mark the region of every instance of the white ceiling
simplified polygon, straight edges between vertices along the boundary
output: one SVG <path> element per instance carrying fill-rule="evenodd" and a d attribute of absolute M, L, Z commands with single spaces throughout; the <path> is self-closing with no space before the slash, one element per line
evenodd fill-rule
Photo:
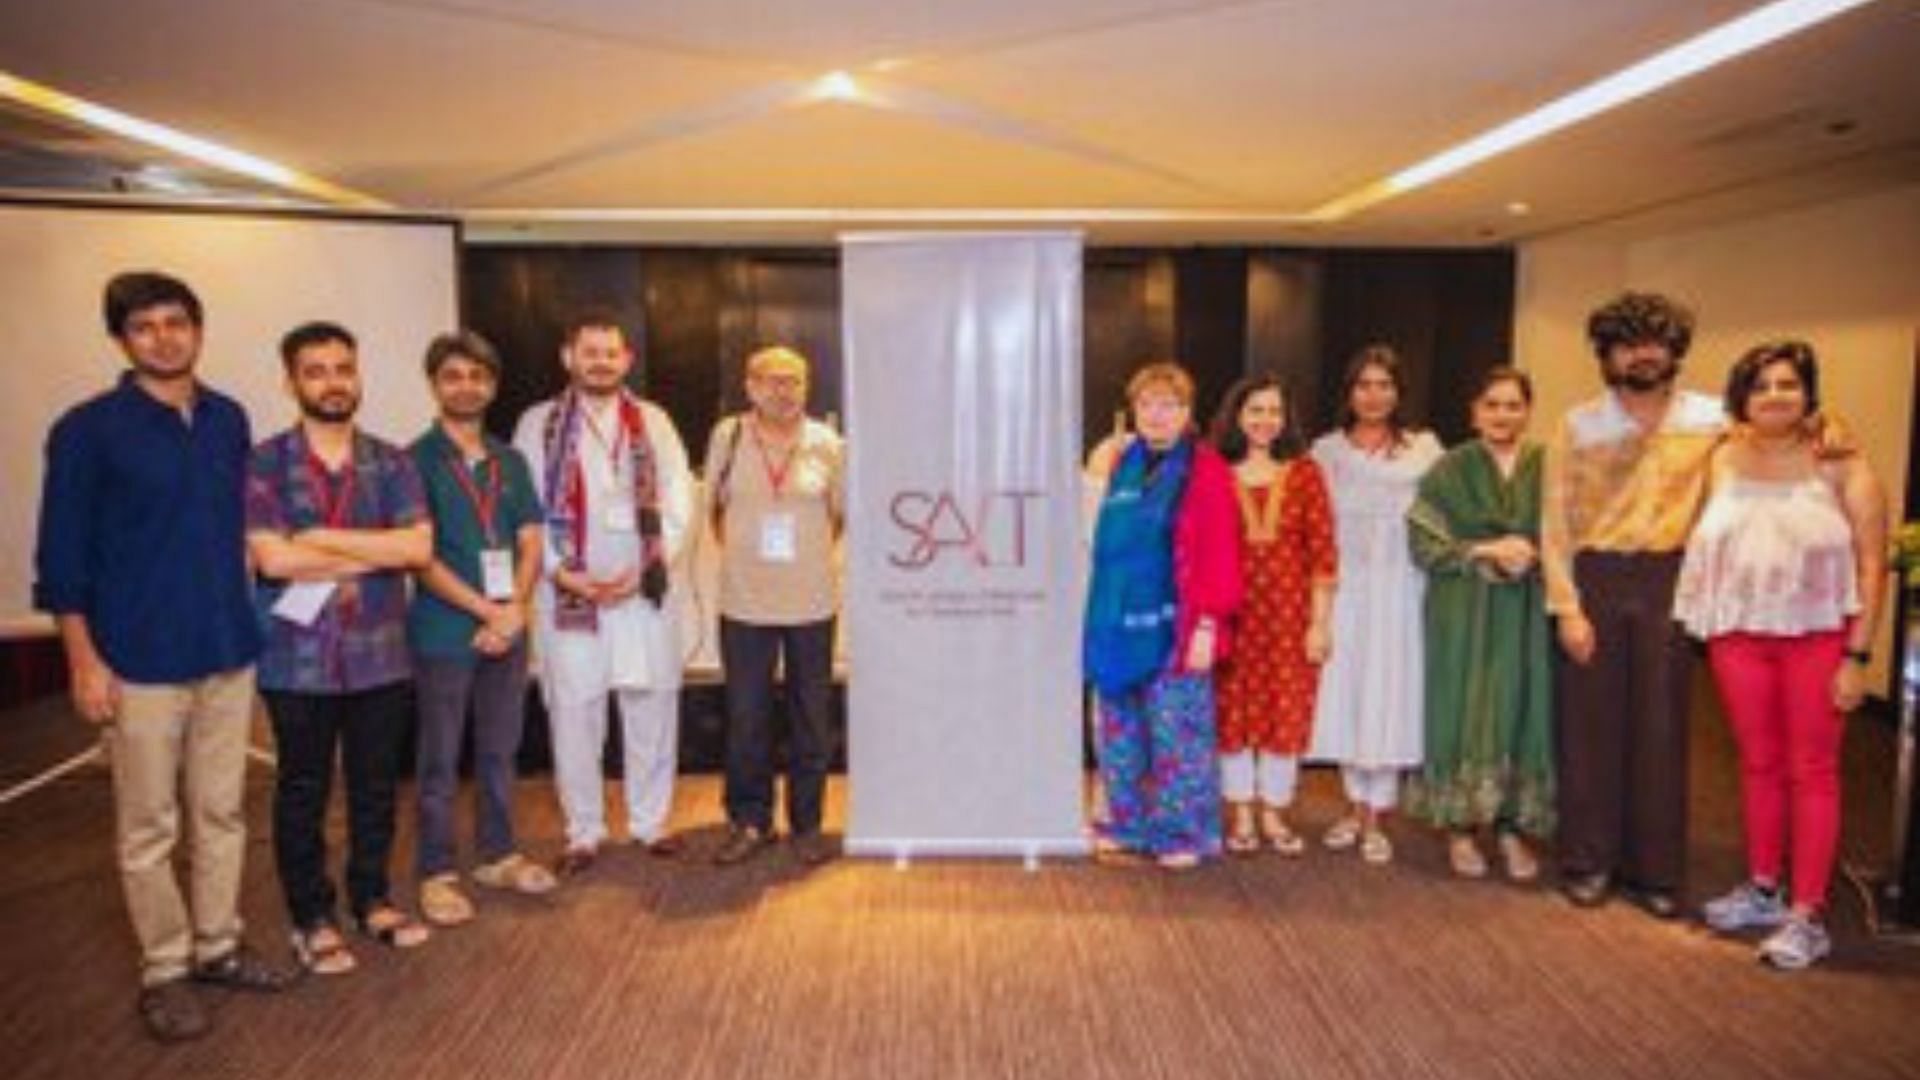
<path fill-rule="evenodd" d="M 258 154 L 409 209 L 469 214 L 477 238 L 823 241 L 844 225 L 1083 221 L 1105 242 L 1496 243 L 1693 200 L 1726 214 L 1755 199 L 1777 204 L 1920 178 L 1920 0 L 1883 0 L 1462 175 L 1330 225 L 1288 219 L 1754 6 L 1752 0 L 786 0 L 62 0 L 0 4 L 0 69 Z M 866 101 L 808 97 L 822 74 L 852 72 Z M 29 125 L 0 125 L 0 147 L 20 138 Z"/>

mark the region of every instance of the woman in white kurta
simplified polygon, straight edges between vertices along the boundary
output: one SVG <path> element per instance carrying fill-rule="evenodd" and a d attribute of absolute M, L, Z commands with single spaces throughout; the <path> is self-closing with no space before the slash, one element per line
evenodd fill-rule
<path fill-rule="evenodd" d="M 668 584 L 657 605 L 637 587 L 611 589 L 619 597 L 592 604 L 592 629 L 560 625 L 562 608 L 555 581 L 562 568 L 558 547 L 549 537 L 546 568 L 536 592 L 536 651 L 552 741 L 556 781 L 566 822 L 567 851 L 560 864 L 563 875 L 586 869 L 606 835 L 602 765 L 609 694 L 617 699 L 621 716 L 629 835 L 662 855 L 675 849 L 665 831 L 677 761 L 678 707 L 683 665 L 678 561 L 693 513 L 692 479 L 684 446 L 669 416 L 654 404 L 632 397 L 616 383 L 610 395 L 584 389 L 573 351 L 597 344 L 587 331 L 568 348 L 568 363 L 582 400 L 580 430 L 573 443 L 580 469 L 581 580 L 606 584 L 640 572 L 645 544 L 636 520 L 632 455 L 620 416 L 637 417 L 651 451 Z M 514 439 L 538 484 L 550 474 L 547 446 L 556 401 L 546 401 L 523 413 Z"/>
<path fill-rule="evenodd" d="M 1332 500 L 1342 577 L 1334 598 L 1331 654 L 1322 673 L 1310 759 L 1338 763 L 1351 808 L 1327 832 L 1322 841 L 1333 851 L 1358 846 L 1368 863 L 1390 862 L 1393 849 L 1378 820 L 1397 803 L 1401 771 L 1421 764 L 1423 750 L 1423 624 L 1424 576 L 1411 558 L 1404 522 L 1422 476 L 1444 452 L 1431 432 L 1409 430 L 1401 418 L 1402 377 L 1397 356 L 1383 345 L 1363 349 L 1348 367 L 1340 428 L 1316 440 L 1311 454 L 1325 472 Z"/>

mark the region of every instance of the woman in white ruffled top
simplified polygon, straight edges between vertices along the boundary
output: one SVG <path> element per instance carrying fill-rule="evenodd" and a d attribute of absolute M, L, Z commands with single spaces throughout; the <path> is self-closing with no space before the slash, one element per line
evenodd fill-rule
<path fill-rule="evenodd" d="M 1839 761 L 1845 713 L 1860 704 L 1886 571 L 1887 520 L 1884 493 L 1861 454 L 1817 459 L 1810 434 L 1818 407 L 1818 370 L 1813 350 L 1803 342 L 1785 341 L 1755 347 L 1736 364 L 1729 378 L 1726 407 L 1744 429 L 1715 452 L 1711 494 L 1689 542 L 1676 591 L 1675 617 L 1702 640 L 1740 753 L 1750 879 L 1704 906 L 1706 922 L 1720 932 L 1768 927 L 1759 955 L 1779 968 L 1800 969 L 1828 954 L 1832 945 L 1821 920 L 1837 847 L 1840 821 Z M 1790 882 L 1790 898 L 1782 896 L 1783 874 Z"/>

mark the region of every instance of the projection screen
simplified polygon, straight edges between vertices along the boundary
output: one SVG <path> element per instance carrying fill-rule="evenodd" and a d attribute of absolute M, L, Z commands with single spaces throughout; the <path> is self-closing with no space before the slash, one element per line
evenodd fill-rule
<path fill-rule="evenodd" d="M 359 338 L 365 393 L 360 420 L 367 430 L 393 441 L 411 441 L 433 414 L 419 363 L 429 337 L 458 325 L 457 224 L 452 221 L 21 202 L 0 204 L 0 489 L 5 491 L 5 513 L 0 515 L 0 638 L 51 633 L 51 621 L 31 610 L 32 561 L 47 428 L 66 408 L 110 387 L 126 365 L 101 321 L 101 288 L 112 275 L 125 269 L 158 269 L 180 276 L 194 288 L 206 307 L 206 337 L 199 370 L 203 379 L 247 407 L 257 439 L 291 424 L 295 412 L 284 390 L 276 343 L 285 331 L 304 320 L 325 319 L 343 324 Z"/>

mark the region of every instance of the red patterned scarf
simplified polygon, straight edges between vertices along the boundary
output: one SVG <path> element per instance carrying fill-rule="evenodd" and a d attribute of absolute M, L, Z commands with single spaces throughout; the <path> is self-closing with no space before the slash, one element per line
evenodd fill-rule
<path fill-rule="evenodd" d="M 558 400 L 548 416 L 543 435 L 546 464 L 544 486 L 549 542 L 554 545 L 562 566 L 575 573 L 585 573 L 589 510 L 584 469 L 579 459 L 580 431 L 585 422 L 584 403 L 577 391 L 570 387 Z M 666 593 L 668 580 L 660 511 L 657 461 L 648 435 L 639 399 L 622 390 L 616 416 L 626 444 L 637 530 L 641 541 L 641 594 L 658 609 Z M 592 601 L 556 587 L 556 629 L 594 632 L 598 628 L 597 609 Z"/>

